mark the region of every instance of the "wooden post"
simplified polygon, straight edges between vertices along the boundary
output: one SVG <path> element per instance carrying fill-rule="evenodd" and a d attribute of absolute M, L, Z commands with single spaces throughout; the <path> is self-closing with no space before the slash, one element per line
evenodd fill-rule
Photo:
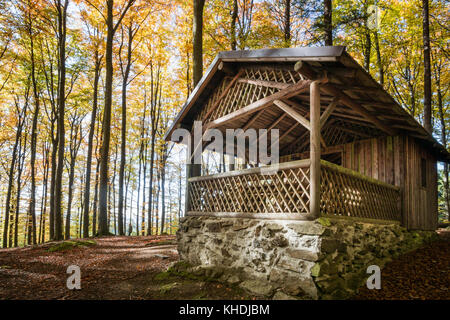
<path fill-rule="evenodd" d="M 191 163 L 194 161 L 193 152 L 194 154 L 195 150 L 194 140 L 192 136 L 191 137 L 190 145 L 187 149 L 186 164 L 186 182 L 185 203 L 185 217 L 190 210 L 189 205 L 189 178 L 192 177 L 200 176 L 201 174 L 201 164 L 197 164 Z"/>
<path fill-rule="evenodd" d="M 319 81 L 313 81 L 310 86 L 310 159 L 311 163 L 310 168 L 310 214 L 308 218 L 311 220 L 317 219 L 320 214 L 320 142 L 320 100 Z"/>

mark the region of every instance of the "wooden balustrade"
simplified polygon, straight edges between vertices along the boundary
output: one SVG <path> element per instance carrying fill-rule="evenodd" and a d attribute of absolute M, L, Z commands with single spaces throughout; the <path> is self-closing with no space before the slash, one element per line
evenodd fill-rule
<path fill-rule="evenodd" d="M 310 160 L 300 160 L 269 166 L 228 172 L 205 176 L 192 177 L 188 179 L 188 215 L 204 215 L 211 216 L 257 218 L 278 219 L 306 219 L 310 212 Z M 388 220 L 400 220 L 400 192 L 399 188 L 362 175 L 356 172 L 328 162 L 321 159 L 320 208 L 320 214 L 358 217 Z"/>
<path fill-rule="evenodd" d="M 363 175 L 355 171 L 321 160 L 321 214 L 369 218 L 373 219 L 394 220 L 401 221 L 400 198 L 400 188 Z"/>
<path fill-rule="evenodd" d="M 206 176 L 194 177 L 189 179 L 189 215 L 205 215 L 285 219 L 301 219 L 309 213 L 309 204 L 310 196 L 309 191 L 310 183 L 309 178 L 310 160 L 300 160 L 281 164 L 229 172 Z"/>

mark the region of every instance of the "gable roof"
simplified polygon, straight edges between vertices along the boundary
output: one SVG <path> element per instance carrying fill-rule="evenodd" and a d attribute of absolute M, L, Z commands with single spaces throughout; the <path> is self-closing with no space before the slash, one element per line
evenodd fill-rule
<path fill-rule="evenodd" d="M 228 51 L 220 52 L 213 61 L 189 97 L 164 137 L 168 141 L 174 129 L 181 127 L 190 129 L 196 116 L 212 93 L 225 77 L 231 73 L 236 73 L 239 68 L 255 65 L 274 65 L 294 70 L 295 62 L 302 61 L 317 72 L 326 72 L 328 78 L 343 78 L 341 74 L 345 74 L 347 83 L 336 84 L 347 95 L 359 103 L 371 117 L 398 132 L 413 136 L 423 141 L 436 155 L 439 160 L 450 161 L 450 155 L 445 148 L 432 137 L 415 118 L 399 105 L 391 95 L 384 90 L 382 86 L 347 53 L 344 46 L 327 46 L 323 47 L 309 47 L 270 49 Z"/>

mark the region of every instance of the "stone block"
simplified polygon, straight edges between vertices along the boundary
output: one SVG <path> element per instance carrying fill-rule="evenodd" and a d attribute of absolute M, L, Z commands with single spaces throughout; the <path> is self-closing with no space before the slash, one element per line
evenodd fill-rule
<path fill-rule="evenodd" d="M 296 221 L 298 222 L 288 224 L 287 227 L 291 229 L 296 233 L 298 234 L 313 235 L 320 235 L 324 232 L 325 228 L 320 224 L 314 221 Z"/>
<path fill-rule="evenodd" d="M 254 295 L 266 297 L 270 296 L 273 291 L 273 288 L 271 284 L 266 281 L 257 279 L 253 280 L 247 280 L 240 283 L 240 285 L 238 286 Z"/>

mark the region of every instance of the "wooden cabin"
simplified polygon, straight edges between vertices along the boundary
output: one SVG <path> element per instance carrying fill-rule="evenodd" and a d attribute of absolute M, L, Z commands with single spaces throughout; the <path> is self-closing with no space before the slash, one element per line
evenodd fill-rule
<path fill-rule="evenodd" d="M 409 229 L 434 230 L 437 226 L 437 161 L 449 161 L 449 153 L 368 74 L 341 46 L 333 46 L 220 52 L 212 63 L 178 115 L 165 137 L 168 141 L 176 128 L 192 129 L 194 121 L 202 121 L 205 128 L 217 128 L 223 132 L 229 128 L 279 129 L 280 163 L 272 175 L 263 174 L 267 167 L 255 166 L 241 170 L 233 170 L 202 177 L 199 164 L 187 165 L 186 215 L 201 215 L 225 217 L 246 217 L 269 219 L 315 219 L 323 215 L 335 215 L 371 219 L 396 220 Z"/>

